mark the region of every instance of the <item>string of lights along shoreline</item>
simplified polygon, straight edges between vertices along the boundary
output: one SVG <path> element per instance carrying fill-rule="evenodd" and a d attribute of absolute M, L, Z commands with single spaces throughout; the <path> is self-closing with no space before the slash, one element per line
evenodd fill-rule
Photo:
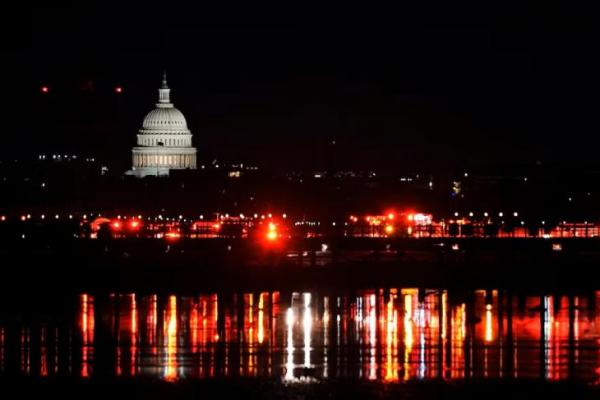
<path fill-rule="evenodd" d="M 132 149 L 132 169 L 125 173 L 131 175 L 141 178 L 147 176 L 169 176 L 169 170 L 196 169 L 196 148 L 192 146 L 192 134 L 188 128 L 185 116 L 170 102 L 170 91 L 165 71 L 159 91 L 159 98 L 155 108 L 145 116 L 142 126 L 137 135 L 137 146 Z"/>

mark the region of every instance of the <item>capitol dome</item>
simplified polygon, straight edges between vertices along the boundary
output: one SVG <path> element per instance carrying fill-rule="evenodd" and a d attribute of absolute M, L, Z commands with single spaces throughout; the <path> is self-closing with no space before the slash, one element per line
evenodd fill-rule
<path fill-rule="evenodd" d="M 167 82 L 165 73 L 159 91 L 159 98 L 154 109 L 146 115 L 137 136 L 137 146 L 132 149 L 133 164 L 132 169 L 126 174 L 142 177 L 150 175 L 161 176 L 169 175 L 169 170 L 178 169 L 196 169 L 196 150 L 192 143 L 192 136 L 183 113 L 173 106 L 170 100 L 170 89 Z"/>
<path fill-rule="evenodd" d="M 174 107 L 167 108 L 163 107 L 158 107 L 148 113 L 144 119 L 140 133 L 147 131 L 182 131 L 182 133 L 188 133 L 187 123 L 183 114 L 183 113 Z"/>

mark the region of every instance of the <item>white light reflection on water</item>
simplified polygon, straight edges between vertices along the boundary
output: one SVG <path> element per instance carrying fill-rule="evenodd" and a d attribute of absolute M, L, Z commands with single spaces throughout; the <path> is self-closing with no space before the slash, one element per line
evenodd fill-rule
<path fill-rule="evenodd" d="M 270 292 L 224 295 L 208 294 L 187 297 L 128 294 L 78 296 L 73 318 L 53 318 L 65 322 L 37 321 L 31 326 L 24 323 L 0 326 L 0 354 L 15 354 L 12 358 L 0 357 L 5 372 L 41 376 L 64 375 L 91 376 L 99 372 L 108 375 L 160 377 L 167 380 L 248 376 L 281 378 L 286 381 L 305 382 L 334 377 L 388 381 L 402 381 L 414 379 L 462 379 L 469 376 L 485 379 L 543 378 L 551 380 L 577 379 L 595 383 L 599 379 L 600 355 L 600 291 L 570 297 L 549 295 L 517 296 L 500 291 L 480 291 L 456 295 L 452 292 L 420 289 L 372 289 L 344 294 L 295 293 L 281 297 Z M 98 345 L 116 361 L 97 364 L 93 353 Z"/>
<path fill-rule="evenodd" d="M 287 337 L 286 358 L 285 375 L 284 379 L 287 381 L 294 381 L 294 365 L 293 356 L 294 352 L 293 337 L 294 316 L 294 312 L 291 307 L 287 309 L 286 315 Z"/>
<path fill-rule="evenodd" d="M 311 293 L 304 293 L 304 315 L 303 319 L 304 341 L 304 367 L 309 368 L 311 365 L 310 355 L 311 351 L 312 319 L 312 315 L 310 306 L 311 304 Z"/>

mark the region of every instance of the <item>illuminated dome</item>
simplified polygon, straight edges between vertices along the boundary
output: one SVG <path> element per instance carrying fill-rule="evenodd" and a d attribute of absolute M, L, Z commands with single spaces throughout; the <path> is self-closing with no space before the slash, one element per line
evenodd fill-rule
<path fill-rule="evenodd" d="M 159 98 L 154 109 L 146 115 L 137 136 L 137 146 L 132 149 L 133 164 L 132 169 L 127 174 L 142 177 L 149 175 L 168 175 L 171 169 L 196 169 L 196 150 L 192 145 L 192 136 L 184 116 L 170 101 L 170 89 L 167 82 L 165 73 L 159 91 Z"/>
<path fill-rule="evenodd" d="M 154 133 L 154 131 L 166 131 L 173 132 L 188 133 L 187 124 L 184 115 L 177 109 L 171 105 L 171 108 L 158 107 L 148 113 L 144 119 L 140 133 L 146 133 L 146 131 L 153 131 L 147 133 Z"/>

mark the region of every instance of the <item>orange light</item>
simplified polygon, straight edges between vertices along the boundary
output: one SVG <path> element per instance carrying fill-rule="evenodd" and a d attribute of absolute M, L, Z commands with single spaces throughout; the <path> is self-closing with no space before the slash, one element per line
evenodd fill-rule
<path fill-rule="evenodd" d="M 277 239 L 277 232 L 273 230 L 269 230 L 269 231 L 266 236 L 268 240 L 273 241 Z"/>
<path fill-rule="evenodd" d="M 175 231 L 169 231 L 165 234 L 165 238 L 171 240 L 176 240 L 180 238 L 181 236 L 181 234 L 179 232 Z"/>
<path fill-rule="evenodd" d="M 393 220 L 395 218 L 395 214 L 390 212 L 391 213 L 388 213 L 387 217 L 389 220 Z"/>
<path fill-rule="evenodd" d="M 115 230 L 120 230 L 122 226 L 121 227 L 121 222 L 117 221 L 113 221 L 111 224 L 112 229 Z"/>
<path fill-rule="evenodd" d="M 386 234 L 390 235 L 391 234 L 394 232 L 394 228 L 393 226 L 388 224 L 388 225 L 385 226 L 385 230 Z"/>
<path fill-rule="evenodd" d="M 412 221 L 414 220 L 414 216 L 412 213 L 410 215 L 409 213 L 407 217 L 408 221 Z"/>
<path fill-rule="evenodd" d="M 269 222 L 269 228 L 268 226 L 269 231 L 274 231 L 276 230 L 276 226 L 275 224 L 271 222 L 270 224 Z"/>
<path fill-rule="evenodd" d="M 216 231 L 220 230 L 221 226 L 221 224 L 219 223 L 217 223 L 213 225 L 213 229 L 218 230 Z"/>

